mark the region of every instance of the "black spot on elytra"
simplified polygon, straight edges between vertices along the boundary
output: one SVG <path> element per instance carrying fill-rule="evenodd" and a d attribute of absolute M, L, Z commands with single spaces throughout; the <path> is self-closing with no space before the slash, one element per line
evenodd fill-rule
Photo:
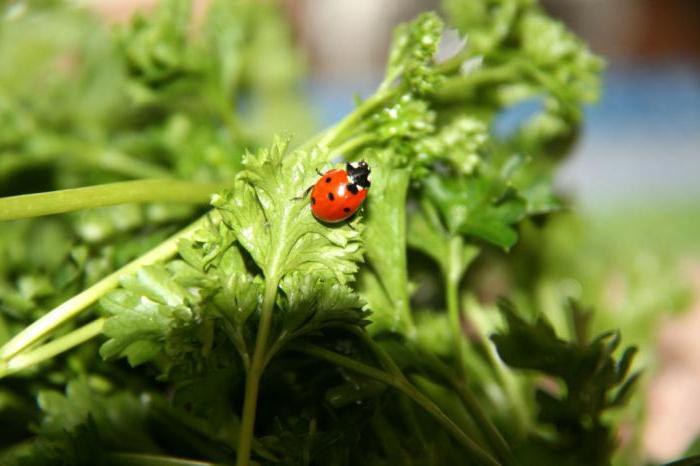
<path fill-rule="evenodd" d="M 347 189 L 354 195 L 358 193 L 358 188 L 356 184 L 355 184 L 352 183 L 347 185 Z"/>
<path fill-rule="evenodd" d="M 333 201 L 334 200 L 334 196 L 333 193 L 329 192 L 327 196 L 329 201 Z"/>
<path fill-rule="evenodd" d="M 311 203 L 314 204 L 316 203 L 315 197 L 312 196 L 311 199 Z"/>
<path fill-rule="evenodd" d="M 325 180 L 326 183 L 330 183 L 332 181 L 331 177 L 327 177 Z"/>
<path fill-rule="evenodd" d="M 351 209 L 347 207 L 346 207 L 342 209 L 344 210 L 343 211 L 347 213 L 351 211 Z"/>

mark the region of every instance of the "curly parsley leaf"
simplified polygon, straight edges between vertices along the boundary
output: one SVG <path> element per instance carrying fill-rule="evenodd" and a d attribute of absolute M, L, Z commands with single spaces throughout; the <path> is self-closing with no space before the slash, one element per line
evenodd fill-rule
<path fill-rule="evenodd" d="M 152 450 L 156 448 L 147 425 L 147 413 L 145 407 L 136 396 L 126 391 L 113 391 L 97 388 L 84 379 L 77 379 L 68 383 L 64 393 L 53 390 L 42 390 L 38 396 L 38 405 L 45 414 L 41 427 L 42 432 L 52 435 L 57 435 L 66 431 L 71 432 L 90 423 L 99 435 L 102 444 L 120 445 L 133 451 L 144 450 Z"/>
<path fill-rule="evenodd" d="M 517 233 L 514 228 L 515 224 L 524 217 L 526 205 L 522 198 L 502 180 L 497 177 L 476 176 L 462 180 L 454 178 L 448 179 L 433 176 L 425 180 L 426 194 L 436 205 L 448 230 L 453 233 L 457 232 L 476 237 L 506 249 L 512 247 L 517 239 Z"/>
<path fill-rule="evenodd" d="M 116 290 L 101 300 L 101 304 L 105 311 L 114 316 L 106 321 L 103 332 L 110 338 L 102 347 L 100 351 L 103 358 L 113 358 L 119 356 L 127 357 L 131 365 L 138 365 L 151 360 L 158 355 L 167 336 L 177 325 L 186 323 L 194 318 L 193 306 L 199 303 L 199 298 L 175 282 L 163 266 L 152 266 L 141 269 L 135 276 L 122 281 L 123 290 Z"/>
<path fill-rule="evenodd" d="M 328 325 L 347 324 L 364 324 L 364 318 L 369 315 L 365 310 L 365 303 L 354 290 L 334 280 L 328 280 L 321 277 L 297 272 L 286 276 L 279 284 L 282 292 L 278 298 L 278 304 L 281 314 L 282 338 L 298 336 L 305 333 L 315 332 Z"/>
<path fill-rule="evenodd" d="M 529 60 L 542 73 L 546 73 L 556 91 L 555 95 L 560 93 L 576 102 L 592 102 L 598 98 L 600 87 L 600 79 L 599 75 L 602 65 L 601 59 L 590 52 L 584 43 L 572 33 L 561 23 L 547 16 L 537 9 L 530 9 L 520 20 L 519 37 L 522 42 L 523 60 Z"/>
<path fill-rule="evenodd" d="M 328 155 L 319 149 L 287 153 L 288 142 L 278 139 L 270 149 L 263 149 L 257 154 L 247 154 L 244 160 L 244 169 L 238 175 L 232 190 L 226 191 L 216 198 L 213 203 L 220 213 L 224 222 L 234 233 L 239 243 L 251 256 L 268 280 L 279 280 L 293 271 L 313 274 L 330 275 L 342 284 L 352 281 L 362 254 L 361 246 L 360 215 L 353 218 L 352 225 L 326 226 L 314 218 L 304 193 L 317 179 L 316 170 L 323 168 L 327 163 Z"/>
<path fill-rule="evenodd" d="M 533 433 L 533 440 L 537 448 L 523 446 L 528 455 L 538 455 L 544 460 L 549 454 L 553 458 L 566 458 L 565 464 L 610 464 L 610 457 L 616 442 L 612 431 L 604 422 L 603 415 L 607 410 L 622 405 L 640 374 L 628 375 L 637 349 L 633 347 L 628 347 L 618 359 L 613 355 L 621 342 L 618 332 L 607 332 L 590 341 L 570 342 L 558 338 L 550 324 L 540 317 L 532 324 L 521 318 L 510 303 L 502 301 L 500 308 L 507 322 L 507 330 L 491 337 L 502 360 L 512 368 L 529 370 L 563 382 L 563 390 L 538 388 L 535 395 L 539 411 L 538 419 L 542 424 L 554 427 L 556 435 L 550 438 Z"/>
<path fill-rule="evenodd" d="M 190 63 L 193 57 L 188 52 L 186 32 L 190 16 L 190 2 L 186 0 L 168 0 L 163 7 L 157 9 L 149 19 L 138 13 L 122 32 L 121 44 L 129 71 L 136 79 L 134 83 L 141 82 L 155 91 L 158 87 L 169 83 L 181 76 L 186 75 L 192 72 L 193 67 Z"/>

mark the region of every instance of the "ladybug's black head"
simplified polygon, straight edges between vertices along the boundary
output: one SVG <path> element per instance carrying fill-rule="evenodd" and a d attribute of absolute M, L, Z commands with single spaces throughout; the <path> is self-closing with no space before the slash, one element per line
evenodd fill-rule
<path fill-rule="evenodd" d="M 368 189 L 371 184 L 371 171 L 369 166 L 364 160 L 359 162 L 349 163 L 346 164 L 346 171 L 352 183 L 364 189 Z"/>

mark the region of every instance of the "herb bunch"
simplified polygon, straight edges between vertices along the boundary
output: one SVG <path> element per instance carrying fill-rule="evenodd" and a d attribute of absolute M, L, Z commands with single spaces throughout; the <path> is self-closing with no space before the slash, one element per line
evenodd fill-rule
<path fill-rule="evenodd" d="M 563 205 L 552 190 L 552 174 L 581 131 L 583 105 L 596 99 L 602 63 L 581 42 L 530 0 L 449 0 L 444 5 L 453 31 L 432 11 L 396 28 L 384 78 L 377 90 L 337 124 L 305 140 L 271 134 L 296 132 L 298 63 L 277 10 L 267 3 L 217 1 L 199 31 L 191 31 L 188 1 L 171 0 L 112 34 L 87 28 L 75 43 L 90 44 L 74 52 L 79 62 L 54 83 L 45 101 L 28 98 L 31 78 L 3 91 L 5 128 L 0 143 L 0 176 L 47 174 L 24 191 L 51 191 L 0 199 L 0 217 L 11 220 L 63 212 L 67 215 L 6 223 L 1 247 L 0 365 L 3 429 L 16 433 L 2 444 L 3 461 L 19 464 L 377 464 L 473 464 L 478 465 L 611 464 L 616 432 L 604 419 L 607 410 L 623 405 L 637 378 L 629 375 L 634 349 L 615 355 L 620 340 L 616 332 L 589 339 L 577 304 L 562 306 L 579 333 L 568 341 L 534 310 L 527 286 L 508 291 L 522 311 L 508 302 L 477 298 L 476 278 L 494 259 L 512 269 L 525 266 L 506 253 L 518 243 L 519 230 L 554 215 Z M 373 168 L 373 184 L 365 206 L 349 223 L 329 227 L 313 218 L 303 191 L 338 160 L 366 160 Z M 56 26 L 70 28 L 83 14 L 48 1 L 34 11 L 4 18 L 11 27 L 66 15 Z M 535 99 L 542 110 L 508 134 L 495 131 L 500 117 L 513 105 Z M 13 246 L 34 235 L 47 251 Z M 85 91 L 94 87 L 95 102 L 83 102 Z M 450 34 L 460 47 L 445 53 Z M 37 65 L 22 68 L 36 79 Z M 252 114 L 238 103 L 252 100 Z M 97 33 L 106 36 L 88 43 L 84 39 Z"/>

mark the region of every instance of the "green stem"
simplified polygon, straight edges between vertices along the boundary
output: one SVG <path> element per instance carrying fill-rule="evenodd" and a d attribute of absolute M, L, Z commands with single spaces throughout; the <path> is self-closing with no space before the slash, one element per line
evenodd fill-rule
<path fill-rule="evenodd" d="M 448 248 L 447 263 L 443 274 L 445 281 L 445 292 L 448 314 L 452 330 L 453 345 L 457 354 L 457 360 L 459 379 L 448 376 L 449 370 L 442 370 L 450 383 L 459 396 L 463 404 L 493 451 L 504 464 L 515 464 L 515 460 L 509 447 L 498 430 L 482 410 L 476 398 L 466 384 L 467 377 L 464 356 L 466 342 L 464 336 L 462 328 L 461 313 L 459 307 L 459 284 L 468 265 L 476 257 L 478 249 L 474 249 L 470 257 L 465 258 L 463 237 L 459 236 L 453 236 L 449 239 Z"/>
<path fill-rule="evenodd" d="M 262 303 L 260 320 L 257 333 L 255 347 L 250 369 L 247 373 L 243 407 L 241 419 L 241 429 L 239 437 L 237 460 L 237 466 L 248 466 L 250 462 L 250 455 L 253 438 L 260 379 L 264 370 L 265 357 L 267 348 L 267 342 L 270 331 L 273 307 L 276 297 L 279 280 L 273 276 L 266 281 L 266 288 Z"/>
<path fill-rule="evenodd" d="M 209 420 L 194 415 L 181 408 L 176 407 L 160 396 L 150 396 L 149 401 L 160 421 L 170 427 L 181 426 L 184 431 L 191 431 L 196 437 L 188 436 L 189 441 L 201 438 L 210 443 L 221 442 L 231 447 L 234 451 L 238 449 L 238 438 L 240 431 L 240 425 L 238 418 L 234 416 L 225 428 L 213 428 Z M 252 451 L 272 463 L 279 461 L 270 451 L 266 450 L 258 439 L 253 438 Z M 216 449 L 209 446 L 202 448 L 203 444 L 200 443 L 199 452 L 214 459 L 221 455 L 220 450 L 216 455 L 206 450 Z"/>
<path fill-rule="evenodd" d="M 496 427 L 486 415 L 482 409 L 477 399 L 468 387 L 464 381 L 457 381 L 453 379 L 451 382 L 453 388 L 457 393 L 465 407 L 488 442 L 492 450 L 504 465 L 516 465 L 517 462 L 509 446 Z"/>
<path fill-rule="evenodd" d="M 87 157 L 81 157 L 91 164 L 103 169 L 131 177 L 139 178 L 148 177 L 157 178 L 171 176 L 170 171 L 161 167 L 130 156 L 114 150 L 105 150 L 100 148 L 91 150 L 95 154 Z"/>
<path fill-rule="evenodd" d="M 374 340 L 365 330 L 353 325 L 348 325 L 346 324 L 341 327 L 357 336 L 369 348 L 373 351 L 382 366 L 389 372 L 400 377 L 404 377 L 402 371 L 388 353 L 378 344 Z"/>
<path fill-rule="evenodd" d="M 399 88 L 398 88 L 376 93 L 362 102 L 357 108 L 337 124 L 327 131 L 319 141 L 317 145 L 321 147 L 331 147 L 343 138 L 364 116 L 393 98 Z"/>
<path fill-rule="evenodd" d="M 178 242 L 182 239 L 188 237 L 201 227 L 208 216 L 204 216 L 171 237 L 140 257 L 114 272 L 55 308 L 17 334 L 0 349 L 0 361 L 6 361 L 13 356 L 46 337 L 58 327 L 78 314 L 117 286 L 122 278 L 134 273 L 144 266 L 166 259 L 176 254 Z"/>
<path fill-rule="evenodd" d="M 454 56 L 447 60 L 441 63 L 436 66 L 436 71 L 440 74 L 446 75 L 458 71 L 464 62 L 473 56 L 470 51 L 468 47 L 466 47 Z"/>
<path fill-rule="evenodd" d="M 342 155 L 347 159 L 347 155 L 350 154 L 359 148 L 372 142 L 375 140 L 375 135 L 371 133 L 364 133 L 364 134 L 351 138 L 340 144 L 333 150 L 333 154 Z"/>
<path fill-rule="evenodd" d="M 488 358 L 495 370 L 496 375 L 500 380 L 502 386 L 513 409 L 513 423 L 521 434 L 524 435 L 530 430 L 530 415 L 526 401 L 516 379 L 509 369 L 500 359 L 493 344 L 482 339 L 482 343 Z"/>
<path fill-rule="evenodd" d="M 79 210 L 136 202 L 168 202 L 191 203 L 207 203 L 213 193 L 222 188 L 223 185 L 212 183 L 201 183 L 162 179 L 150 179 L 112 183 L 87 187 L 62 190 L 0 198 L 0 220 L 9 220 L 69 212 Z"/>
<path fill-rule="evenodd" d="M 25 353 L 20 354 L 8 360 L 4 367 L 0 365 L 0 378 L 30 367 L 53 357 L 83 343 L 100 334 L 102 331 L 105 319 L 100 318 L 50 342 Z"/>
<path fill-rule="evenodd" d="M 118 465 L 141 466 L 226 466 L 222 463 L 217 463 L 166 456 L 136 453 L 115 453 L 110 455 L 110 464 Z"/>
<path fill-rule="evenodd" d="M 528 406 L 517 380 L 511 370 L 503 363 L 498 354 L 495 345 L 487 338 L 482 330 L 478 319 L 471 319 L 470 324 L 473 335 L 471 339 L 473 345 L 478 354 L 484 358 L 503 391 L 503 399 L 508 400 L 512 413 L 510 425 L 520 436 L 524 436 L 531 430 L 530 421 L 531 417 Z M 470 301 L 474 306 L 478 306 L 471 296 Z M 488 310 L 482 310 L 479 312 L 488 312 Z"/>
<path fill-rule="evenodd" d="M 465 246 L 463 237 L 459 235 L 451 235 L 447 240 L 447 254 L 442 269 L 445 285 L 445 299 L 451 328 L 454 347 L 457 354 L 458 373 L 462 379 L 466 379 L 466 368 L 464 357 L 466 342 L 463 329 L 459 301 L 460 283 L 468 267 L 479 254 L 479 249 L 474 246 Z"/>
<path fill-rule="evenodd" d="M 48 134 L 38 138 L 34 145 L 36 153 L 40 154 L 48 161 L 54 162 L 58 160 L 78 164 L 83 168 L 87 165 L 111 172 L 134 178 L 160 178 L 172 176 L 171 172 L 166 168 L 137 157 L 133 157 L 118 150 L 101 146 L 73 137 L 55 134 Z"/>
<path fill-rule="evenodd" d="M 455 94 L 463 95 L 467 89 L 472 89 L 484 84 L 493 82 L 506 81 L 516 76 L 519 70 L 517 66 L 512 63 L 508 63 L 501 65 L 481 68 L 469 74 L 452 77 L 443 82 L 435 96 L 438 101 L 447 101 L 452 100 Z"/>
<path fill-rule="evenodd" d="M 294 345 L 290 348 L 330 362 L 375 379 L 397 389 L 402 392 L 423 408 L 437 420 L 474 457 L 480 465 L 497 466 L 502 465 L 486 452 L 460 429 L 436 404 L 411 384 L 403 377 L 390 374 L 360 362 L 325 349 L 311 344 L 305 343 Z"/>

